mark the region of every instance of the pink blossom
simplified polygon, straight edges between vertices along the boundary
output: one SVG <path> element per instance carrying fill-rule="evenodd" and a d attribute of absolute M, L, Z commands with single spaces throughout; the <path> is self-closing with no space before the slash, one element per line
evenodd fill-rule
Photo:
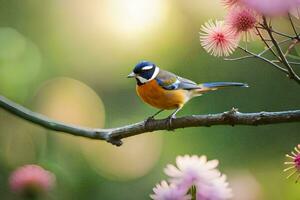
<path fill-rule="evenodd" d="M 242 3 L 249 8 L 254 10 L 263 15 L 272 16 L 278 16 L 286 14 L 293 8 L 299 4 L 298 0 L 241 0 Z"/>
<path fill-rule="evenodd" d="M 14 171 L 11 175 L 9 181 L 10 186 L 11 190 L 17 193 L 21 193 L 31 192 L 33 191 L 39 193 L 43 193 L 48 191 L 53 188 L 55 181 L 55 176 L 50 172 L 37 165 L 26 165 L 24 166 L 19 168 Z"/>
<path fill-rule="evenodd" d="M 226 180 L 226 175 L 223 175 L 219 177 L 213 180 L 212 180 L 210 184 L 198 184 L 197 187 L 197 200 L 227 200 L 232 198 L 232 192 L 231 188 L 228 187 L 229 184 L 228 183 Z"/>
<path fill-rule="evenodd" d="M 213 21 L 208 21 L 202 26 L 200 34 L 200 40 L 201 44 L 206 51 L 212 55 L 217 56 L 229 56 L 236 48 L 237 47 L 239 38 L 237 34 L 236 34 L 231 30 L 229 26 L 225 25 L 223 21 L 215 21 L 215 23 L 211 22 Z"/>
<path fill-rule="evenodd" d="M 154 189 L 153 188 L 154 194 L 150 195 L 150 197 L 154 200 L 191 200 L 191 196 L 186 194 L 187 192 L 188 191 L 181 188 L 179 188 L 173 184 L 169 185 L 166 181 L 162 181 L 159 185 L 158 183 Z"/>
<path fill-rule="evenodd" d="M 247 36 L 253 36 L 255 31 L 255 26 L 257 22 L 257 14 L 252 10 L 242 7 L 235 7 L 230 9 L 226 18 L 226 24 L 237 34 L 244 34 L 246 37 L 247 39 Z"/>
<path fill-rule="evenodd" d="M 289 178 L 298 173 L 298 175 L 296 179 L 296 182 L 298 182 L 300 178 L 300 144 L 298 144 L 297 147 L 294 148 L 294 150 L 293 152 L 292 150 L 290 155 L 288 154 L 285 156 L 287 157 L 292 160 L 284 163 L 289 166 L 285 170 L 284 168 L 284 172 L 291 171 L 293 171 L 286 177 Z"/>
<path fill-rule="evenodd" d="M 155 200 L 189 200 L 192 198 L 191 195 L 187 195 L 187 193 L 195 194 L 197 200 L 229 200 L 232 196 L 232 190 L 228 186 L 228 184 L 226 180 L 226 176 L 221 174 L 216 168 L 218 165 L 218 161 L 214 160 L 208 161 L 205 155 L 200 157 L 195 155 L 191 156 L 186 155 L 184 156 L 178 156 L 176 159 L 176 166 L 170 164 L 165 168 L 165 172 L 169 177 L 170 186 L 166 181 L 162 181 L 161 184 L 157 184 L 153 190 L 154 194 L 149 196 Z"/>
<path fill-rule="evenodd" d="M 199 157 L 195 155 L 191 156 L 186 155 L 184 156 L 179 156 L 176 158 L 176 162 L 177 166 L 172 165 L 168 164 L 164 171 L 170 177 L 170 181 L 171 183 L 176 185 L 180 188 L 185 188 L 187 191 L 191 186 L 199 184 L 205 184 L 210 183 L 210 181 L 218 177 L 219 177 L 220 173 L 216 168 L 218 164 L 218 161 L 216 160 L 207 161 L 207 160 L 206 156 L 203 156 Z"/>

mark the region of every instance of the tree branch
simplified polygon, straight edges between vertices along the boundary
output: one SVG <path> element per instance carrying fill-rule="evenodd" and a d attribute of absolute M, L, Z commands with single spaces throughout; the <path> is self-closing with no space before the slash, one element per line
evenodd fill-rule
<path fill-rule="evenodd" d="M 296 122 L 300 122 L 300 110 L 277 112 L 242 113 L 238 112 L 236 108 L 223 113 L 204 115 L 195 115 L 177 118 L 172 121 L 171 127 L 169 127 L 168 121 L 169 119 L 154 120 L 144 121 L 116 128 L 106 129 L 101 129 L 95 128 L 95 129 L 66 124 L 46 117 L 40 114 L 31 111 L 24 107 L 9 100 L 4 97 L 0 96 L 0 107 L 14 115 L 40 126 L 50 130 L 62 132 L 76 136 L 80 136 L 93 139 L 104 140 L 118 146 L 122 145 L 121 139 L 148 132 L 151 132 L 161 130 L 166 130 L 190 127 L 209 127 L 215 125 L 243 125 L 254 126 L 272 124 Z"/>

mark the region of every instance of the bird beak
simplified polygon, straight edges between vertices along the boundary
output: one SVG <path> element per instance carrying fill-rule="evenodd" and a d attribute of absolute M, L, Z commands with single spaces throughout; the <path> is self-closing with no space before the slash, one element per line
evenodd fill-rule
<path fill-rule="evenodd" d="M 133 72 L 132 72 L 126 77 L 128 78 L 132 78 L 136 77 L 136 74 Z"/>

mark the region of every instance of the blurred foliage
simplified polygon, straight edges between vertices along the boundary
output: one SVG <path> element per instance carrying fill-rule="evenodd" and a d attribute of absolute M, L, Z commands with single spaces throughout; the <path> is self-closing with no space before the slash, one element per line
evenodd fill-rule
<path fill-rule="evenodd" d="M 222 17 L 225 12 L 218 0 L 210 1 L 188 0 L 190 1 L 128 0 L 126 4 L 118 0 L 91 0 L 85 1 L 75 0 L 51 1 L 23 0 L 2 0 L 0 10 L 0 93 L 34 110 L 54 118 L 75 124 L 94 127 L 113 127 L 140 121 L 157 111 L 142 103 L 135 93 L 135 83 L 125 78 L 137 62 L 144 59 L 154 61 L 158 66 L 199 82 L 218 81 L 237 81 L 249 83 L 250 88 L 229 89 L 216 92 L 191 100 L 178 115 L 217 113 L 236 107 L 245 112 L 299 109 L 300 94 L 298 85 L 270 66 L 255 59 L 235 62 L 224 61 L 207 55 L 199 45 L 198 34 L 201 24 L 208 19 Z M 57 186 L 48 199 L 149 199 L 152 187 L 164 177 L 162 168 L 168 163 L 174 162 L 176 156 L 186 154 L 206 154 L 210 160 L 216 158 L 220 160 L 222 172 L 228 173 L 229 181 L 238 186 L 236 193 L 248 191 L 251 200 L 268 199 L 299 199 L 299 187 L 291 181 L 286 181 L 282 172 L 285 154 L 298 144 L 300 127 L 299 123 L 274 125 L 258 127 L 227 126 L 181 129 L 174 132 L 160 132 L 143 135 L 124 140 L 124 146 L 117 148 L 103 142 L 63 135 L 42 129 L 1 111 L 0 116 L 0 199 L 12 199 L 16 197 L 8 190 L 7 181 L 10 172 L 20 165 L 33 163 L 40 164 L 57 175 Z M 248 47 L 257 51 L 262 48 L 257 42 Z M 159 117 L 168 116 L 168 111 Z M 253 186 L 252 193 L 248 190 Z"/>

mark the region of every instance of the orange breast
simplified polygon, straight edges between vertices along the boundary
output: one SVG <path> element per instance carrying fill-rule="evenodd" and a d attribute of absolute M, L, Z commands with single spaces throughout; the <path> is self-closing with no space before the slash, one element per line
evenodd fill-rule
<path fill-rule="evenodd" d="M 159 86 L 155 79 L 150 81 L 140 86 L 137 85 L 136 88 L 138 94 L 144 102 L 148 103 L 149 104 L 154 107 L 161 109 L 175 109 L 182 106 L 188 99 L 188 91 L 182 90 L 166 90 Z"/>

